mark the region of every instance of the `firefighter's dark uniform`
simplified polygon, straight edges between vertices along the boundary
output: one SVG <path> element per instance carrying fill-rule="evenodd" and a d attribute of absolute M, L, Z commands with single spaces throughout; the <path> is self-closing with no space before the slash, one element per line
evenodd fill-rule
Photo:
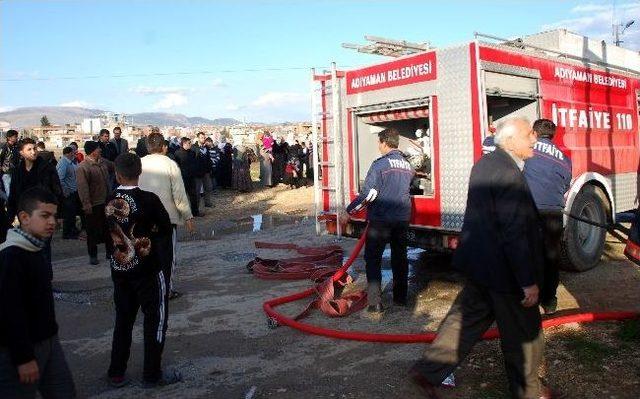
<path fill-rule="evenodd" d="M 565 195 L 571 183 L 572 169 L 571 160 L 548 138 L 541 136 L 534 146 L 534 156 L 525 162 L 524 175 L 540 214 L 543 228 L 545 248 L 544 286 L 541 287 L 540 302 L 545 309 L 551 305 L 555 309 L 557 287 L 559 283 L 559 273 L 558 266 L 560 250 L 560 243 L 563 231 L 563 211 L 565 204 Z"/>
<path fill-rule="evenodd" d="M 410 185 L 415 173 L 408 161 L 406 161 L 401 151 L 394 149 L 374 161 L 367 174 L 363 187 L 358 196 L 347 208 L 348 213 L 353 214 L 366 207 L 369 227 L 366 239 L 365 256 L 368 288 L 369 305 L 377 305 L 381 303 L 381 268 L 382 254 L 387 243 L 391 246 L 391 261 L 393 276 L 393 298 L 395 302 L 406 303 L 408 270 L 406 250 L 407 246 L 406 234 L 411 214 Z"/>

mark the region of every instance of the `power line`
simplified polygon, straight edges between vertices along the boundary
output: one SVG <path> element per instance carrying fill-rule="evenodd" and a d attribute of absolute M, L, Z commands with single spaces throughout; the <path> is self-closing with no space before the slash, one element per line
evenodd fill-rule
<path fill-rule="evenodd" d="M 105 79 L 107 78 L 112 79 L 123 78 L 146 77 L 179 76 L 184 76 L 229 73 L 252 72 L 269 72 L 280 71 L 311 70 L 312 67 L 275 67 L 273 68 L 257 68 L 239 69 L 217 70 L 192 71 L 174 72 L 141 73 L 101 75 L 69 76 L 45 77 L 10 78 L 0 78 L 0 82 L 17 82 L 40 81 L 71 80 Z M 329 68 L 325 66 L 314 68 L 321 70 Z M 340 66 L 343 68 L 350 68 L 347 66 Z"/>

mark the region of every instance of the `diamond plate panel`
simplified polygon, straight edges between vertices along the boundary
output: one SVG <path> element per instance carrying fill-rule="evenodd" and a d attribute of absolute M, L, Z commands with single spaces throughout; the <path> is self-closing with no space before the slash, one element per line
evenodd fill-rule
<path fill-rule="evenodd" d="M 620 212 L 630 210 L 636 208 L 637 205 L 636 200 L 638 192 L 638 173 L 625 173 L 623 174 L 617 174 L 608 176 L 611 182 L 616 212 Z"/>
<path fill-rule="evenodd" d="M 473 147 L 471 99 L 470 54 L 468 45 L 440 50 L 437 57 L 439 107 L 438 114 L 440 139 L 440 181 L 442 204 L 442 226 L 447 229 L 461 230 L 466 204 L 469 177 L 474 158 Z"/>

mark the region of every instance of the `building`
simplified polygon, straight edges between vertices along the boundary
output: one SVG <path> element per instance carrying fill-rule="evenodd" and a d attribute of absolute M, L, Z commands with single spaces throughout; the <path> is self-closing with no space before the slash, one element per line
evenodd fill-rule
<path fill-rule="evenodd" d="M 103 124 L 103 120 L 99 117 L 94 118 L 86 118 L 82 120 L 81 126 L 81 130 L 83 133 L 91 135 L 98 134 L 99 132 L 106 124 Z"/>

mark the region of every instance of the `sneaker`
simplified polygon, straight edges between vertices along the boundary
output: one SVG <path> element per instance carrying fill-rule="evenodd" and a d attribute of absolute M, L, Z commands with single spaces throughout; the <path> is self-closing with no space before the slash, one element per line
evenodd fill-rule
<path fill-rule="evenodd" d="M 170 370 L 163 372 L 161 377 L 156 381 L 151 382 L 149 381 L 143 381 L 143 388 L 148 389 L 152 388 L 161 387 L 174 384 L 182 381 L 182 377 L 181 373 L 177 370 Z"/>
<path fill-rule="evenodd" d="M 178 298 L 182 296 L 183 294 L 180 292 L 179 291 L 171 290 L 168 297 L 169 300 L 173 300 Z"/>
<path fill-rule="evenodd" d="M 90 264 L 93 265 L 98 265 L 99 263 L 99 261 L 97 257 L 90 257 Z"/>
<path fill-rule="evenodd" d="M 124 376 L 117 376 L 113 377 L 108 377 L 108 383 L 111 387 L 116 388 L 120 388 L 125 386 L 129 384 L 129 379 Z"/>
<path fill-rule="evenodd" d="M 545 315 L 552 315 L 556 313 L 557 311 L 557 298 L 553 298 L 552 300 L 547 303 L 543 304 L 540 305 L 543 309 Z"/>

